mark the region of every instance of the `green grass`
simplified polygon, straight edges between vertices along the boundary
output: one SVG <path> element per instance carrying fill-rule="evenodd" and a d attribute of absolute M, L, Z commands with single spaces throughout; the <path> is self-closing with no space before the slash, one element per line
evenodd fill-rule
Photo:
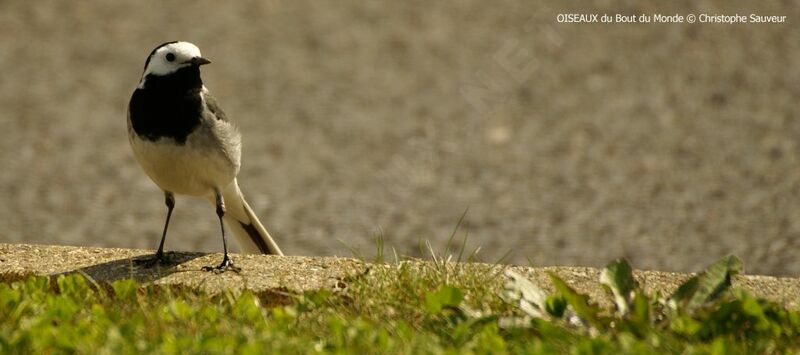
<path fill-rule="evenodd" d="M 739 269 L 738 259 L 730 258 L 718 262 L 671 296 L 645 295 L 630 277 L 630 266 L 618 260 L 607 267 L 603 281 L 617 308 L 602 310 L 552 274 L 556 294 L 545 294 L 535 285 L 516 274 L 506 286 L 501 268 L 475 264 L 400 262 L 372 266 L 361 274 L 342 281 L 343 291 L 323 290 L 296 295 L 280 291 L 228 293 L 211 295 L 187 288 L 140 285 L 129 279 L 102 285 L 80 275 L 49 277 L 28 277 L 0 282 L 0 353 L 318 353 L 425 353 L 566 353 L 583 354 L 606 353 L 767 353 L 800 351 L 800 313 L 729 288 L 730 276 Z"/>

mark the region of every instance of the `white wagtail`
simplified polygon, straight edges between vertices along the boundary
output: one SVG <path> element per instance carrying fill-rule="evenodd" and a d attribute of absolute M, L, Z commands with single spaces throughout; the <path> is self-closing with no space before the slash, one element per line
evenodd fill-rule
<path fill-rule="evenodd" d="M 244 252 L 283 255 L 281 251 L 242 196 L 236 178 L 240 169 L 241 137 L 237 128 L 226 116 L 203 84 L 200 74 L 200 66 L 211 62 L 202 57 L 198 47 L 188 42 L 175 41 L 163 44 L 153 49 L 146 60 L 143 75 L 130 100 L 128 114 L 128 130 L 130 143 L 136 159 L 148 176 L 164 191 L 167 209 L 167 216 L 158 250 L 151 262 L 161 262 L 164 257 L 164 244 L 170 219 L 175 203 L 174 194 L 206 197 L 215 205 L 221 228 L 223 242 L 224 258 L 220 265 L 203 269 L 223 272 L 229 269 L 238 270 L 228 256 L 223 219 L 233 233 Z"/>

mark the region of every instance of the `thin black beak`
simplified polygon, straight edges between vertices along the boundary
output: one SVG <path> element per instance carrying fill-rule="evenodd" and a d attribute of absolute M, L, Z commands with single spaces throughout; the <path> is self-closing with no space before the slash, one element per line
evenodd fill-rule
<path fill-rule="evenodd" d="M 211 61 L 205 58 L 201 57 L 195 57 L 191 59 L 186 63 L 189 63 L 193 65 L 199 66 L 211 63 Z"/>

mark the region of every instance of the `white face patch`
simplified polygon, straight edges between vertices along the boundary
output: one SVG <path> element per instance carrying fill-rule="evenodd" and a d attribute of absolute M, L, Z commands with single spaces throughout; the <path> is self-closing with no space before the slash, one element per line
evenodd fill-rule
<path fill-rule="evenodd" d="M 176 71 L 181 68 L 191 65 L 189 62 L 192 58 L 201 57 L 201 53 L 198 47 L 191 43 L 187 42 L 176 42 L 158 48 L 151 56 L 143 74 L 142 79 L 139 86 L 142 87 L 146 76 L 150 74 L 161 76 L 167 75 Z"/>

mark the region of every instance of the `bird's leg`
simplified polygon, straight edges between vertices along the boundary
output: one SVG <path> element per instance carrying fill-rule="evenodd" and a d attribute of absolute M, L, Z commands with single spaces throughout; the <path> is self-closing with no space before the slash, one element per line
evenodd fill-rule
<path fill-rule="evenodd" d="M 164 252 L 163 250 L 167 232 L 171 216 L 173 210 L 175 205 L 175 201 L 173 193 L 165 191 L 165 203 L 168 209 L 167 216 L 164 227 L 161 240 L 157 251 L 155 255 L 151 258 L 141 260 L 140 263 L 150 266 L 164 261 Z"/>
<path fill-rule="evenodd" d="M 212 271 L 215 273 L 222 273 L 229 270 L 237 273 L 242 270 L 234 265 L 228 254 L 223 218 L 225 213 L 225 206 L 221 191 L 219 189 L 215 189 L 216 205 L 216 211 L 219 219 L 223 243 L 223 248 L 224 254 L 222 262 L 218 266 L 214 267 L 209 266 L 203 267 L 203 271 Z"/>
<path fill-rule="evenodd" d="M 163 258 L 164 254 L 163 250 L 167 232 L 171 216 L 173 210 L 175 205 L 175 201 L 174 196 L 171 192 L 165 192 L 165 203 L 168 209 L 167 217 L 165 223 L 158 249 L 155 257 L 159 260 Z"/>

